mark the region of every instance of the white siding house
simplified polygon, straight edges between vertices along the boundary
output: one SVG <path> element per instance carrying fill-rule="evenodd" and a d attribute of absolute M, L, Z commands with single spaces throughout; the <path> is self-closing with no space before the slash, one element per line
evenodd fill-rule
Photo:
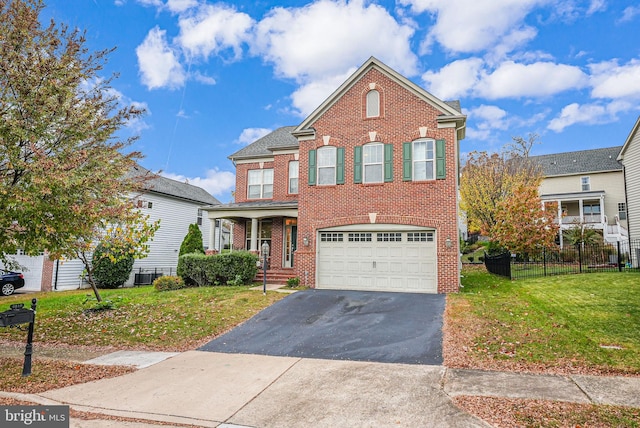
<path fill-rule="evenodd" d="M 541 199 L 545 202 L 557 202 L 558 214 L 556 220 L 563 231 L 580 224 L 602 231 L 603 238 L 608 242 L 628 241 L 627 217 L 625 197 L 625 185 L 622 165 L 617 159 L 621 146 L 607 148 L 534 156 L 529 158 L 541 167 L 544 178 L 539 190 Z"/>
<path fill-rule="evenodd" d="M 125 285 L 133 285 L 137 282 L 149 283 L 156 276 L 163 274 L 175 274 L 180 246 L 187 233 L 190 224 L 198 224 L 203 236 L 203 245 L 206 250 L 212 236 L 215 249 L 220 250 L 217 246 L 229 243 L 223 227 L 220 235 L 221 227 L 213 228 L 208 216 L 200 209 L 204 206 L 217 205 L 221 203 L 202 188 L 153 174 L 139 166 L 134 174 L 150 174 L 151 178 L 145 182 L 146 193 L 134 198 L 134 201 L 142 212 L 150 216 L 150 221 L 160 220 L 160 226 L 150 244 L 150 252 L 147 258 L 135 261 L 131 276 Z M 84 265 L 78 259 L 70 260 L 51 261 L 44 255 L 35 257 L 15 256 L 17 262 L 30 269 L 24 271 L 26 285 L 24 291 L 55 290 L 65 290 L 83 288 L 89 286 L 83 278 Z"/>
<path fill-rule="evenodd" d="M 630 239 L 635 240 L 640 240 L 640 117 L 639 117 L 626 140 L 618 157 L 624 168 L 624 177 L 626 188 L 627 208 L 629 231 Z"/>

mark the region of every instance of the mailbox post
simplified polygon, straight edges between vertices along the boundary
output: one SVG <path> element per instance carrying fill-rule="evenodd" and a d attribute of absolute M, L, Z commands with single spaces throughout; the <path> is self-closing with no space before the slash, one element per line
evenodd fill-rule
<path fill-rule="evenodd" d="M 269 245 L 266 241 L 262 244 L 261 248 L 261 252 L 263 257 L 263 264 L 262 266 L 263 270 L 263 294 L 266 295 L 267 272 L 267 263 L 269 252 Z"/>
<path fill-rule="evenodd" d="M 0 313 L 0 327 L 14 327 L 18 328 L 22 324 L 29 323 L 28 329 L 27 342 L 24 356 L 25 356 L 24 360 L 22 376 L 28 376 L 31 374 L 32 362 L 32 345 L 37 299 L 33 298 L 32 301 L 31 309 L 24 308 L 24 304 L 15 304 L 11 305 L 9 310 Z"/>

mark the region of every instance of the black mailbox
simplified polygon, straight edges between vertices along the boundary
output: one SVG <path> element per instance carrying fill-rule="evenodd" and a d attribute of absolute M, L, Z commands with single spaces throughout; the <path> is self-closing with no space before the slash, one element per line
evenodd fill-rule
<path fill-rule="evenodd" d="M 12 327 L 27 323 L 29 324 L 28 329 L 27 342 L 24 355 L 25 355 L 22 376 L 28 376 L 31 374 L 32 360 L 32 345 L 37 301 L 34 297 L 31 302 L 31 309 L 25 309 L 23 304 L 14 304 L 10 305 L 10 309 L 0 313 L 0 327 Z"/>
<path fill-rule="evenodd" d="M 29 309 L 25 309 L 23 304 L 17 304 L 15 305 L 11 305 L 11 307 L 8 311 L 0 312 L 0 327 L 7 327 L 15 325 L 30 323 L 34 322 L 35 314 L 33 310 Z"/>

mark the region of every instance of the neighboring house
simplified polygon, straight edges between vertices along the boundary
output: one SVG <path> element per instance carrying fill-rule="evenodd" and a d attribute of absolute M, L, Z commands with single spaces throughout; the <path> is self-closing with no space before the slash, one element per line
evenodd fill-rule
<path fill-rule="evenodd" d="M 464 138 L 466 118 L 461 112 L 458 102 L 443 102 L 374 58 L 370 58 L 309 116 L 300 125 L 280 128 L 230 156 L 236 167 L 236 203 L 207 208 L 210 219 L 226 218 L 234 221 L 233 247 L 259 252 L 263 243 L 268 243 L 270 250 L 270 270 L 292 277 L 298 276 L 303 284 L 317 288 L 437 293 L 456 292 L 459 288 L 458 208 L 457 195 L 459 168 L 458 143 Z"/>
<path fill-rule="evenodd" d="M 126 285 L 137 283 L 149 283 L 153 278 L 162 274 L 175 274 L 180 246 L 188 231 L 189 224 L 197 223 L 202 231 L 205 248 L 212 242 L 211 248 L 219 249 L 220 242 L 224 245 L 224 235 L 219 237 L 220 227 L 211 228 L 212 224 L 201 206 L 220 204 L 217 200 L 202 188 L 150 173 L 142 167 L 138 167 L 136 174 L 152 174 L 152 178 L 145 182 L 146 193 L 134 198 L 134 202 L 143 213 L 149 215 L 151 221 L 160 220 L 160 226 L 150 244 L 150 252 L 147 258 L 135 260 L 132 274 Z M 29 269 L 24 271 L 26 283 L 24 290 L 65 290 L 86 287 L 88 283 L 82 278 L 84 266 L 78 259 L 61 261 L 52 261 L 45 255 L 34 257 L 19 255 L 15 256 L 18 262 Z"/>
<path fill-rule="evenodd" d="M 557 202 L 558 212 L 557 218 L 562 231 L 578 225 L 591 227 L 602 232 L 604 240 L 608 242 L 628 241 L 627 213 L 624 178 L 622 165 L 617 161 L 621 146 L 607 148 L 534 156 L 529 158 L 541 166 L 544 178 L 540 188 L 540 196 L 543 202 Z M 562 236 L 559 237 L 562 245 Z"/>
<path fill-rule="evenodd" d="M 625 182 L 627 199 L 626 198 L 627 207 L 629 232 L 630 238 L 635 241 L 640 240 L 640 117 L 638 117 L 618 156 L 618 160 L 622 163 L 624 170 L 624 178 Z"/>

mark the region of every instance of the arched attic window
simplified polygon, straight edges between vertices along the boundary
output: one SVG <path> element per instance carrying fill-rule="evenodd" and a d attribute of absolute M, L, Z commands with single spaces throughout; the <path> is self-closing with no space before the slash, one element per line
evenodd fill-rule
<path fill-rule="evenodd" d="M 372 89 L 367 93 L 366 98 L 366 118 L 375 117 L 380 117 L 380 94 L 378 90 Z"/>

